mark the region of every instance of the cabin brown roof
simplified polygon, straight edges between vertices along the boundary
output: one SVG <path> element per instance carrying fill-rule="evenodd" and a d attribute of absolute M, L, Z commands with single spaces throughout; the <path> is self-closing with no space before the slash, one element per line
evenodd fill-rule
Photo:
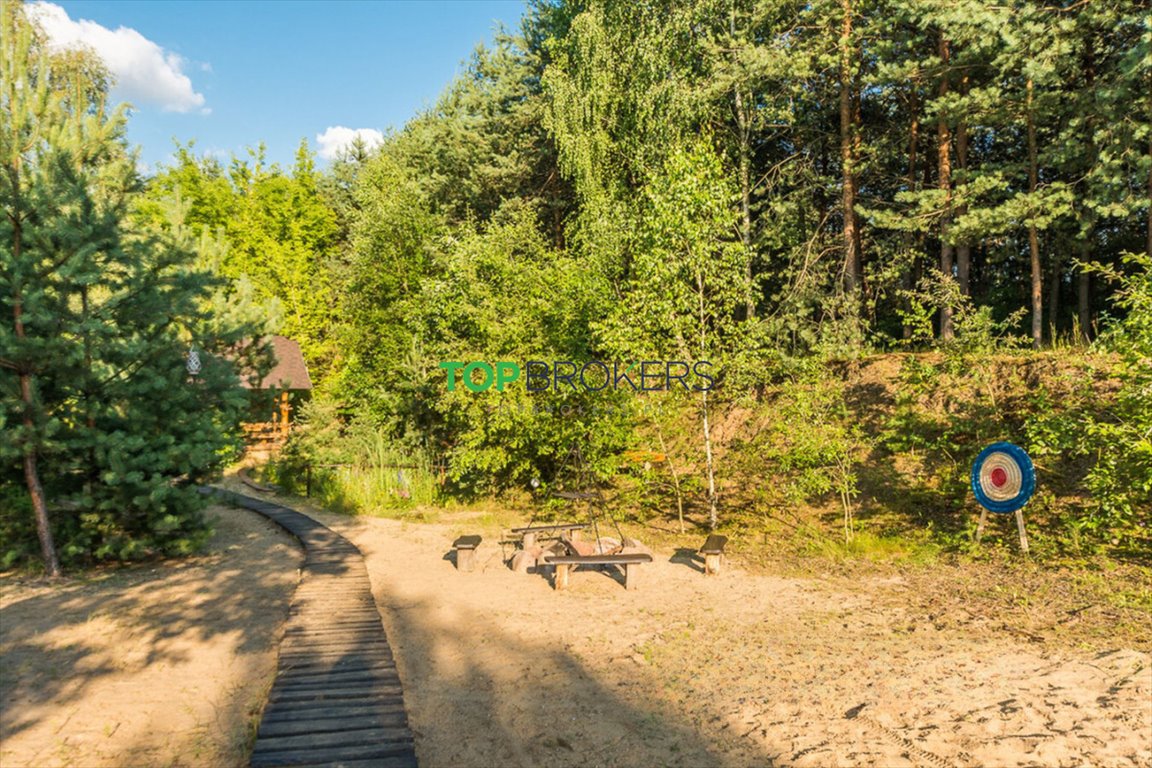
<path fill-rule="evenodd" d="M 271 336 L 271 344 L 276 360 L 274 367 L 255 389 L 275 389 L 308 390 L 313 388 L 307 367 L 297 342 L 284 336 Z M 247 379 L 242 377 L 242 387 L 253 388 Z"/>

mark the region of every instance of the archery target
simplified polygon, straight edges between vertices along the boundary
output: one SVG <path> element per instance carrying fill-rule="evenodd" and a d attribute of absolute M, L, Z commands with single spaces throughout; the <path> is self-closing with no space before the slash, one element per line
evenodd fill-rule
<path fill-rule="evenodd" d="M 1001 442 L 989 446 L 982 451 L 973 464 L 971 476 L 972 488 L 978 502 L 990 511 L 1000 513 L 1010 513 L 1022 508 L 1030 498 L 1035 488 L 1035 469 L 1026 452 L 1011 443 Z"/>

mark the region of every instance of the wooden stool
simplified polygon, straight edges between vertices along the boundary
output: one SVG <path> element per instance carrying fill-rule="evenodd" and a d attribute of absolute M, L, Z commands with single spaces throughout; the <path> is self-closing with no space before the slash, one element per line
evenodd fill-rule
<path fill-rule="evenodd" d="M 453 544 L 456 554 L 456 566 L 458 571 L 469 572 L 474 571 L 474 553 L 481 541 L 481 536 L 477 535 L 462 536 L 455 540 Z"/>
<path fill-rule="evenodd" d="M 721 562 L 725 546 L 728 540 L 726 536 L 714 534 L 711 534 L 707 539 L 699 551 L 705 558 L 705 567 L 704 571 L 705 575 L 719 575 L 721 567 Z"/>

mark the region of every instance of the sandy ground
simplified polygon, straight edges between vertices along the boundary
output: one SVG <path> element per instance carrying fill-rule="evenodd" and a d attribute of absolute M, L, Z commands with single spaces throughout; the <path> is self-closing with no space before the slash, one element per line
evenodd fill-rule
<path fill-rule="evenodd" d="M 555 593 L 544 574 L 514 574 L 504 565 L 498 535 L 464 512 L 439 525 L 312 513 L 361 546 L 402 676 L 419 758 L 423 766 L 935 766 L 1152 766 L 1152 657 L 1105 638 L 1057 642 L 1010 630 L 1020 616 L 950 608 L 927 614 L 924 586 L 899 578 L 785 578 L 728 563 L 720 577 L 707 578 L 688 551 L 657 552 L 637 591 L 625 591 L 618 576 L 596 571 L 576 572 L 569 593 Z M 54 587 L 0 579 L 0 766 L 241 765 L 275 667 L 275 644 L 301 558 L 290 538 L 251 513 L 220 508 L 221 522 L 209 555 L 178 563 L 119 570 Z M 475 573 L 457 573 L 449 552 L 456 535 L 484 531 Z"/>
<path fill-rule="evenodd" d="M 275 672 L 278 631 L 285 617 L 302 555 L 295 541 L 258 515 L 220 506 L 209 512 L 221 518 L 207 554 L 178 562 L 108 570 L 53 586 L 6 577 L 0 580 L 0 764 L 3 768 L 62 766 L 229 766 L 245 764 L 255 722 Z"/>
<path fill-rule="evenodd" d="M 400 669 L 422 766 L 716 766 L 1152 766 L 1152 657 L 1120 646 L 1062 650 L 1032 643 L 996 628 L 1013 617 L 922 617 L 905 610 L 907 585 L 899 577 L 854 585 L 747 573 L 730 563 L 719 577 L 707 579 L 686 551 L 658 554 L 634 592 L 603 571 L 577 571 L 570 592 L 555 593 L 544 575 L 513 573 L 504 565 L 496 536 L 485 535 L 475 573 L 457 573 L 449 554 L 454 536 L 479 529 L 467 520 L 435 525 L 317 514 L 362 548 Z"/>

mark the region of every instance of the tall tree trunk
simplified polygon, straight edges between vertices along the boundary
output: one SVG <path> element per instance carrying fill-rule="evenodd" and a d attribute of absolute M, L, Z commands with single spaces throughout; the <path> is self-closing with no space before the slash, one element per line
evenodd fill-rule
<path fill-rule="evenodd" d="M 1048 319 L 1050 338 L 1054 342 L 1057 337 L 1057 327 L 1060 305 L 1060 287 L 1062 282 L 1060 252 L 1058 248 L 1053 248 L 1049 237 L 1048 245 L 1051 255 L 1050 264 L 1051 270 L 1049 288 L 1049 296 Z"/>
<path fill-rule="evenodd" d="M 857 46 L 857 53 L 860 63 L 855 75 L 852 92 L 853 114 L 852 149 L 852 188 L 854 201 L 858 196 L 860 187 L 859 174 L 859 160 L 862 155 L 863 122 L 862 115 L 862 85 L 860 81 L 863 64 L 863 47 Z M 868 287 L 864 278 L 864 254 L 862 242 L 862 229 L 860 218 L 853 208 L 853 222 L 854 252 L 856 256 L 856 269 L 862 290 L 866 291 Z"/>
<path fill-rule="evenodd" d="M 852 90 L 853 85 L 852 68 L 852 9 L 851 0 L 840 0 L 843 16 L 840 43 L 839 94 L 843 225 L 844 265 L 843 269 L 845 290 L 852 298 L 854 302 L 858 302 L 862 279 L 855 208 L 855 132 Z"/>
<path fill-rule="evenodd" d="M 917 157 L 920 127 L 919 114 L 919 102 L 917 90 L 918 84 L 913 81 L 909 105 L 911 116 L 909 131 L 907 189 L 909 193 L 917 191 Z M 914 261 L 905 272 L 903 280 L 905 290 L 912 291 L 919 280 L 918 269 L 919 257 L 915 249 L 916 235 L 910 231 L 905 234 L 905 246 L 908 252 L 914 254 Z M 912 337 L 913 329 L 909 323 L 905 322 L 902 329 L 902 336 L 906 341 Z M 905 298 L 902 303 L 906 312 L 910 309 L 910 299 Z"/>
<path fill-rule="evenodd" d="M 54 578 L 60 576 L 60 569 L 49 520 L 46 495 L 39 477 L 38 458 L 34 435 L 35 431 L 34 413 L 36 406 L 35 383 L 33 374 L 23 367 L 18 374 L 25 432 L 23 451 L 23 466 L 26 485 L 32 503 L 47 576 Z M 22 308 L 22 296 L 16 295 L 13 301 L 13 312 L 16 338 L 23 341 L 26 337 Z"/>
<path fill-rule="evenodd" d="M 708 483 L 709 521 L 709 529 L 713 531 L 718 527 L 718 520 L 714 465 L 708 408 L 708 390 L 701 390 L 702 433 L 705 453 Z M 700 331 L 700 353 L 702 358 L 706 351 L 706 331 L 705 290 L 702 272 L 697 271 L 698 302 Z"/>
<path fill-rule="evenodd" d="M 741 82 L 734 84 L 734 107 L 737 126 L 738 166 L 741 200 L 740 238 L 745 251 L 745 276 L 749 293 L 746 305 L 745 318 L 750 319 L 755 317 L 755 296 L 752 290 L 753 278 L 752 226 L 751 217 L 751 143 L 750 116 L 746 110 L 745 100 L 741 88 Z M 734 3 L 730 17 L 730 33 L 734 41 L 736 34 L 735 9 Z"/>
<path fill-rule="evenodd" d="M 716 494 L 714 464 L 708 410 L 708 391 L 701 391 L 702 425 L 708 481 L 709 529 L 715 531 L 718 525 L 718 516 Z"/>
<path fill-rule="evenodd" d="M 1038 235 L 1035 219 L 1031 218 L 1029 224 L 1029 243 L 1031 271 L 1032 340 L 1034 348 L 1039 349 L 1042 344 L 1043 327 L 1042 272 Z M 1034 83 L 1032 78 L 1028 78 L 1026 84 L 1026 122 L 1027 126 L 1029 190 L 1032 195 L 1036 193 L 1038 186 L 1038 155 L 1035 122 L 1033 111 Z"/>
<path fill-rule="evenodd" d="M 741 203 L 740 237 L 744 249 L 745 277 L 749 293 L 746 305 L 745 318 L 750 319 L 755 317 L 755 298 L 752 290 L 753 280 L 753 264 L 751 206 L 750 133 L 748 115 L 744 112 L 743 98 L 738 86 L 735 93 L 735 106 L 739 136 L 739 168 Z"/>
<path fill-rule="evenodd" d="M 1098 151 L 1095 144 L 1095 127 L 1096 99 L 1095 80 L 1096 68 L 1094 44 L 1094 30 L 1089 29 L 1086 39 L 1083 58 L 1084 86 L 1090 101 L 1084 123 L 1084 137 L 1087 145 L 1091 150 L 1091 164 L 1098 162 Z M 1078 270 L 1077 281 L 1077 325 L 1080 332 L 1076 342 L 1086 342 L 1090 340 L 1091 318 L 1091 274 L 1081 266 Z M 1079 259 L 1082 266 L 1091 260 L 1095 225 L 1095 214 L 1089 207 L 1081 208 L 1087 221 L 1081 226 L 1080 236 Z"/>
<path fill-rule="evenodd" d="M 1149 258 L 1152 258 L 1152 205 L 1150 205 L 1147 216 L 1147 244 L 1146 251 Z M 1149 200 L 1152 200 L 1152 164 L 1150 164 L 1150 169 L 1148 179 L 1148 194 Z M 1152 138 L 1150 138 L 1149 145 L 1149 156 L 1152 160 Z"/>
<path fill-rule="evenodd" d="M 28 363 L 20 361 L 18 375 L 23 414 L 22 420 L 25 431 L 23 450 L 23 466 L 26 485 L 32 504 L 46 572 L 50 578 L 60 577 L 60 568 L 50 525 L 46 496 L 39 476 L 38 457 L 35 436 L 36 387 L 32 371 L 27 368 Z M 12 251 L 13 261 L 19 263 L 22 253 L 22 220 L 18 195 L 19 186 L 17 181 L 13 185 L 17 198 L 12 206 L 13 210 L 9 215 L 12 226 Z M 27 338 L 23 314 L 23 297 L 18 287 L 12 299 L 14 330 L 15 336 L 21 343 Z M 18 179 L 18 170 L 11 175 Z"/>
<path fill-rule="evenodd" d="M 88 461 L 86 485 L 86 492 L 91 493 L 94 486 L 99 483 L 99 467 L 97 459 L 97 443 L 94 437 L 96 432 L 95 401 L 97 393 L 96 376 L 93 366 L 93 358 L 91 334 L 89 327 L 91 323 L 91 311 L 89 297 L 89 286 L 85 284 L 80 286 L 81 308 L 83 320 L 84 372 L 86 379 L 82 389 L 85 415 L 85 422 L 88 432 Z"/>
<path fill-rule="evenodd" d="M 22 371 L 19 375 L 20 390 L 25 413 L 23 423 L 28 436 L 24 447 L 23 466 L 26 485 L 32 502 L 46 573 L 50 578 L 60 577 L 60 569 L 49 521 L 46 496 L 39 477 L 37 452 L 31 436 L 35 427 L 31 412 L 34 405 L 34 384 L 32 375 Z"/>
<path fill-rule="evenodd" d="M 944 193 L 944 207 L 940 228 L 940 271 L 946 279 L 951 280 L 953 276 L 953 247 L 948 239 L 952 215 L 951 204 L 951 132 L 945 114 L 940 115 L 937 126 L 938 186 Z M 939 39 L 939 51 L 942 67 L 939 94 L 942 99 L 949 94 L 949 43 L 942 33 Z M 946 341 L 953 338 L 953 311 L 950 304 L 946 303 L 940 309 L 940 338 Z"/>
<path fill-rule="evenodd" d="M 1080 333 L 1080 341 L 1086 342 L 1091 340 L 1091 274 L 1081 269 L 1078 276 L 1078 291 L 1077 314 Z M 1091 248 L 1092 240 L 1091 233 L 1081 242 L 1081 251 L 1080 262 L 1087 263 L 1091 258 Z"/>
<path fill-rule="evenodd" d="M 818 184 L 813 184 L 811 194 L 814 210 L 814 231 L 820 230 L 828 220 L 834 205 L 834 201 L 829 195 L 826 185 Z M 822 177 L 827 175 L 832 164 L 830 156 L 831 149 L 829 145 L 827 133 L 821 131 L 815 164 L 818 175 Z"/>
<path fill-rule="evenodd" d="M 965 240 L 956 244 L 956 257 L 957 279 L 961 294 L 971 296 L 970 279 L 971 257 L 971 244 Z M 968 158 L 969 138 L 965 119 L 962 116 L 958 123 L 956 131 L 956 144 L 957 166 L 960 171 L 966 171 L 968 167 Z M 966 70 L 961 76 L 961 94 L 966 97 L 969 91 L 969 75 Z M 955 212 L 957 217 L 963 217 L 967 212 L 967 207 L 964 203 L 956 207 Z"/>

